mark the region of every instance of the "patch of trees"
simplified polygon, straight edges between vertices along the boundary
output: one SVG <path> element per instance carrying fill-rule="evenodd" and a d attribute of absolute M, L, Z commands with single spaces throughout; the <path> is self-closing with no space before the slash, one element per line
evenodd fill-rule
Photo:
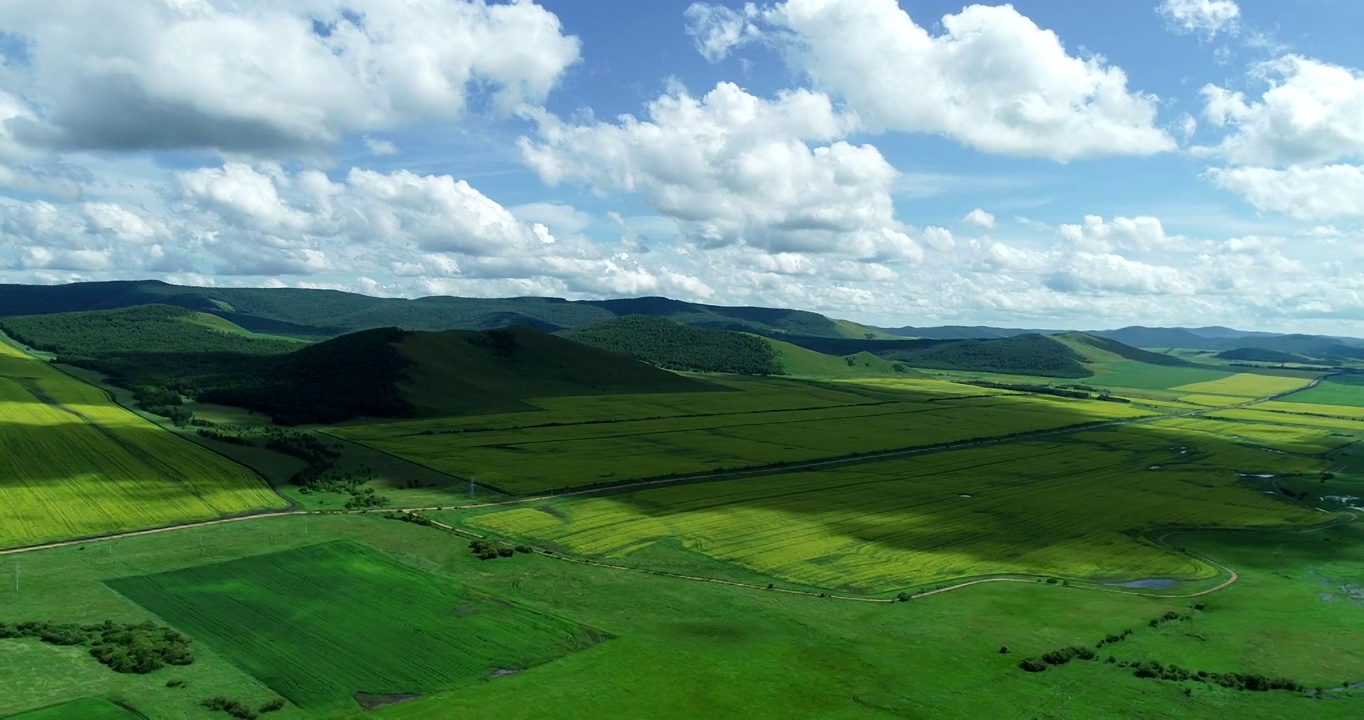
<path fill-rule="evenodd" d="M 250 704 L 223 696 L 216 696 L 201 701 L 199 705 L 211 711 L 224 712 L 231 716 L 240 720 L 255 720 L 260 716 L 281 710 L 287 702 L 282 698 L 276 698 L 253 708 Z"/>
<path fill-rule="evenodd" d="M 194 663 L 194 655 L 190 646 L 193 640 L 171 628 L 160 626 L 150 621 L 136 624 L 120 624 L 106 619 L 102 624 L 92 625 L 64 624 L 36 621 L 14 623 L 0 623 L 0 638 L 35 638 L 50 644 L 62 646 L 90 646 L 89 654 L 102 664 L 119 673 L 146 674 L 168 665 L 184 666 Z"/>
<path fill-rule="evenodd" d="M 1188 670 L 1177 665 L 1165 665 L 1158 661 L 1148 660 L 1134 662 L 1120 661 L 1115 663 L 1119 668 L 1131 669 L 1135 677 L 1173 682 L 1194 681 L 1215 684 L 1228 689 L 1263 692 L 1273 690 L 1284 690 L 1296 692 L 1306 692 L 1305 686 L 1298 682 L 1283 678 L 1272 678 L 1256 674 L 1230 672 L 1224 673 Z"/>
<path fill-rule="evenodd" d="M 635 315 L 612 320 L 586 329 L 563 333 L 566 337 L 585 344 L 671 370 L 732 373 L 751 375 L 778 375 L 786 373 L 772 345 L 760 337 L 727 330 L 687 326 L 664 318 Z"/>
<path fill-rule="evenodd" d="M 1075 659 L 1090 661 L 1098 657 L 1094 649 L 1080 646 L 1073 646 L 1048 652 L 1039 657 L 1027 658 L 1021 661 L 1018 665 L 1021 669 L 1027 672 L 1042 672 L 1050 666 L 1058 666 L 1066 664 Z"/>
<path fill-rule="evenodd" d="M 485 539 L 477 539 L 470 542 L 468 547 L 473 554 L 484 560 L 511 557 L 517 553 L 532 553 L 532 548 L 523 544 L 513 545 L 496 542 Z"/>
<path fill-rule="evenodd" d="M 35 349 L 61 356 L 95 358 L 130 352 L 151 353 L 210 353 L 279 354 L 298 349 L 300 344 L 294 341 L 248 335 L 230 323 L 186 308 L 159 304 L 152 304 L 120 309 L 0 318 L 0 328 L 18 341 Z"/>
<path fill-rule="evenodd" d="M 1052 377 L 1073 378 L 1088 377 L 1094 374 L 1082 364 L 1083 358 L 1076 351 L 1052 339 L 1036 334 L 1026 334 L 1007 338 L 951 341 L 920 350 L 899 350 L 877 354 L 918 367 Z"/>
<path fill-rule="evenodd" d="M 1306 361 L 1304 357 L 1290 353 L 1265 348 L 1253 347 L 1246 347 L 1223 351 L 1214 356 L 1219 359 L 1271 363 L 1294 363 Z"/>

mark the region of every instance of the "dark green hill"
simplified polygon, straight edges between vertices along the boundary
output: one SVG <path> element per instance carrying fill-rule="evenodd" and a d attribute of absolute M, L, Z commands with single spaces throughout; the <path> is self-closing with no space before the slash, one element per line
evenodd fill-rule
<path fill-rule="evenodd" d="M 42 286 L 0 284 L 0 316 L 115 309 L 150 304 L 166 304 L 217 315 L 251 331 L 311 338 L 331 337 L 357 330 L 392 326 L 412 330 L 487 329 L 522 325 L 548 331 L 586 328 L 627 314 L 665 317 L 688 326 L 737 330 L 775 336 L 798 334 L 832 337 L 862 337 L 880 334 L 875 329 L 809 312 L 774 308 L 713 306 L 654 297 L 616 300 L 581 301 L 536 297 L 500 298 L 427 297 L 412 299 L 374 297 L 332 290 L 277 288 L 205 288 L 173 285 L 157 281 L 125 281 Z"/>
<path fill-rule="evenodd" d="M 1309 358 L 1290 353 L 1262 348 L 1238 348 L 1218 353 L 1215 357 L 1219 359 L 1238 361 L 1244 361 L 1274 363 L 1295 363 L 1312 362 Z"/>
<path fill-rule="evenodd" d="M 664 318 L 639 315 L 630 315 L 581 330 L 566 331 L 563 336 L 591 346 L 636 359 L 657 366 L 675 370 L 763 375 L 784 374 L 775 349 L 764 338 L 731 331 L 687 326 Z"/>
<path fill-rule="evenodd" d="M 1144 350 L 1124 344 L 1113 339 L 1082 332 L 1072 332 L 1053 336 L 1053 339 L 1072 348 L 1090 361 L 1099 362 L 1117 358 L 1164 366 L 1187 366 L 1191 364 L 1178 357 Z"/>
<path fill-rule="evenodd" d="M 30 347 L 62 356 L 91 358 L 129 352 L 170 353 L 235 352 L 251 354 L 277 354 L 299 349 L 303 343 L 290 339 L 255 335 L 217 316 L 170 305 L 144 305 L 116 310 L 64 313 L 0 318 L 0 330 Z"/>
<path fill-rule="evenodd" d="M 533 409 L 522 401 L 542 397 L 669 392 L 694 392 L 716 390 L 716 386 L 664 370 L 631 358 L 529 328 L 515 327 L 484 331 L 453 331 L 409 334 L 396 344 L 400 354 L 410 362 L 399 390 L 419 415 L 501 412 Z"/>
<path fill-rule="evenodd" d="M 1088 377 L 1094 374 L 1082 364 L 1084 357 L 1069 347 L 1042 335 L 1030 334 L 1006 338 L 952 341 L 917 350 L 899 350 L 878 354 L 916 367 L 938 369 L 1068 378 Z"/>

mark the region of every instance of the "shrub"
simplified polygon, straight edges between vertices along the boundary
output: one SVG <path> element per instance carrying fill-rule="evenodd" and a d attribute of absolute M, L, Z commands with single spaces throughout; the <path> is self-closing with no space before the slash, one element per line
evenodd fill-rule
<path fill-rule="evenodd" d="M 281 710 L 285 706 L 286 702 L 283 698 L 276 698 L 261 705 L 259 709 L 259 714 L 265 714 Z"/>
<path fill-rule="evenodd" d="M 1044 671 L 1047 666 L 1044 662 L 1034 658 L 1030 658 L 1024 660 L 1019 663 L 1019 667 L 1026 672 L 1034 673 Z"/>

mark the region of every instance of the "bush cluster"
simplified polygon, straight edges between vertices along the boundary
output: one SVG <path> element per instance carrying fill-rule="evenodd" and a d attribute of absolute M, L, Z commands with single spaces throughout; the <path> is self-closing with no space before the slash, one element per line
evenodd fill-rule
<path fill-rule="evenodd" d="M 240 720 L 254 720 L 261 715 L 279 711 L 285 706 L 286 702 L 283 698 L 276 698 L 261 705 L 254 710 L 248 703 L 222 696 L 216 696 L 201 701 L 200 705 L 208 710 L 224 712 Z"/>
<path fill-rule="evenodd" d="M 97 625 L 62 624 L 37 621 L 28 621 L 15 624 L 0 622 L 0 638 L 35 638 L 50 644 L 65 646 L 91 645 L 90 655 L 115 672 L 134 674 L 147 674 L 168 665 L 184 666 L 194 663 L 194 655 L 190 647 L 191 639 L 170 628 L 156 625 L 150 621 L 136 624 L 120 624 L 107 620 Z"/>
<path fill-rule="evenodd" d="M 1118 662 L 1118 666 L 1131 669 L 1135 677 L 1175 682 L 1193 681 L 1215 684 L 1225 688 L 1248 691 L 1284 690 L 1304 693 L 1306 689 L 1301 683 L 1283 678 L 1271 678 L 1261 675 L 1231 672 L 1221 673 L 1189 670 L 1176 665 L 1165 665 L 1157 661 Z"/>
<path fill-rule="evenodd" d="M 502 543 L 497 543 L 484 539 L 472 540 L 469 546 L 470 551 L 484 561 L 501 557 L 510 557 L 517 553 L 529 553 L 533 550 L 528 546 L 520 544 L 514 546 Z"/>
<path fill-rule="evenodd" d="M 1084 660 L 1094 660 L 1098 654 L 1092 649 L 1087 647 L 1074 646 L 1048 652 L 1038 658 L 1028 658 L 1020 661 L 1019 667 L 1028 672 L 1042 672 L 1049 666 L 1056 666 L 1063 665 L 1075 659 Z"/>

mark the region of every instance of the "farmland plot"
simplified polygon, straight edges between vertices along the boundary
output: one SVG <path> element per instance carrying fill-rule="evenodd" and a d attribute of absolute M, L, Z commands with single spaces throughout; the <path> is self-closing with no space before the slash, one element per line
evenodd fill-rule
<path fill-rule="evenodd" d="M 1105 435 L 1138 438 L 1133 447 L 1093 445 L 1092 438 L 966 450 L 843 468 L 648 490 L 631 494 L 496 511 L 466 521 L 473 527 L 552 544 L 568 552 L 622 560 L 656 542 L 676 537 L 689 550 L 767 575 L 807 585 L 878 593 L 956 578 L 1001 573 L 1051 574 L 1074 578 L 1127 579 L 1154 577 L 1197 578 L 1212 572 L 1184 556 L 1133 539 L 1128 533 L 1161 526 L 1270 527 L 1318 520 L 1315 514 L 1239 486 L 1237 474 L 1227 467 L 1209 467 L 1207 454 L 1180 447 L 1179 434 L 1132 426 Z M 1231 444 L 1209 436 L 1203 445 Z"/>
<path fill-rule="evenodd" d="M 357 709 L 355 693 L 382 696 L 425 693 L 532 667 L 596 643 L 602 636 L 567 621 L 509 604 L 418 571 L 357 543 L 338 541 L 163 573 L 106 581 L 109 586 L 221 653 L 293 703 L 309 709 Z"/>
<path fill-rule="evenodd" d="M 1317 386 L 1288 396 L 1284 399 L 1295 403 L 1314 404 L 1324 406 L 1340 406 L 1344 408 L 1364 408 L 1364 375 L 1346 375 L 1329 378 Z"/>
<path fill-rule="evenodd" d="M 65 375 L 0 342 L 0 548 L 218 517 L 260 509 L 283 507 L 285 503 L 257 477 L 244 468 L 180 438 L 113 404 L 102 391 Z"/>
<path fill-rule="evenodd" d="M 1211 395 L 1223 395 L 1248 398 L 1256 398 L 1285 393 L 1304 387 L 1310 383 L 1311 376 L 1302 377 L 1258 374 L 1252 373 L 1239 373 L 1228 377 L 1209 381 L 1180 385 L 1174 389 L 1194 394 Z"/>
<path fill-rule="evenodd" d="M 588 423 L 429 435 L 365 437 L 364 427 L 348 428 L 346 437 L 444 472 L 470 478 L 510 493 L 535 493 L 552 489 L 611 483 L 656 476 L 698 473 L 934 445 L 968 439 L 997 437 L 1115 419 L 1145 416 L 1146 412 L 1123 404 L 1018 395 L 964 395 L 913 402 L 892 402 L 799 410 Z"/>

